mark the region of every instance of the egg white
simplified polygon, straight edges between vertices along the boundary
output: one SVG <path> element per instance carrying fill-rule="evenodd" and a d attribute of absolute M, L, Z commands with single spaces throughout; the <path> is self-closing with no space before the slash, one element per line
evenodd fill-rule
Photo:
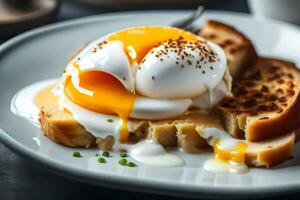
<path fill-rule="evenodd" d="M 200 49 L 189 47 L 183 48 L 182 51 L 185 51 L 188 55 L 186 59 L 181 59 L 179 55 L 171 50 L 176 50 L 176 48 L 169 48 L 167 53 L 157 56 L 162 51 L 166 51 L 163 43 L 158 46 L 153 48 L 145 57 L 143 63 L 141 63 L 139 69 L 136 74 L 136 90 L 144 96 L 155 98 L 166 98 L 171 99 L 186 98 L 190 98 L 192 99 L 200 96 L 214 89 L 218 83 L 222 80 L 226 69 L 226 57 L 224 51 L 217 45 L 211 42 L 203 43 L 205 45 L 217 54 L 217 60 L 214 62 L 209 62 L 205 59 L 201 59 L 202 57 Z M 196 68 L 197 64 L 201 66 L 201 68 Z M 186 63 L 188 59 L 190 63 Z"/>

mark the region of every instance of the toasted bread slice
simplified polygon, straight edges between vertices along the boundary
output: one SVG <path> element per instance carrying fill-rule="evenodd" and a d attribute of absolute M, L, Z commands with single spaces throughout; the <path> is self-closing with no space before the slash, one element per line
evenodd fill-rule
<path fill-rule="evenodd" d="M 248 70 L 244 73 L 240 81 L 233 85 L 233 92 L 234 97 L 228 97 L 223 100 L 218 107 L 221 112 L 221 117 L 227 131 L 232 135 L 239 138 L 245 136 L 246 140 L 254 142 L 286 134 L 294 131 L 300 127 L 300 112 L 299 108 L 300 104 L 300 71 L 291 63 L 281 60 L 265 58 L 259 58 L 255 64 Z"/>
<path fill-rule="evenodd" d="M 237 79 L 238 77 L 244 70 L 248 66 L 254 61 L 256 60 L 257 55 L 254 47 L 250 40 L 243 34 L 234 28 L 226 24 L 211 20 L 208 20 L 198 32 L 198 34 L 204 38 L 212 41 L 216 43 L 222 47 L 226 54 L 230 73 L 234 79 Z"/>

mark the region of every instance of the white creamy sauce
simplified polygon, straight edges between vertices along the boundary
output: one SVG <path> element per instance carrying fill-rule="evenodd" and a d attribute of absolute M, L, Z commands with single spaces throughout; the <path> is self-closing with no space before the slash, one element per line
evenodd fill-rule
<path fill-rule="evenodd" d="M 59 79 L 48 79 L 50 80 L 45 80 L 34 83 L 28 86 L 27 86 L 16 93 L 11 102 L 11 110 L 14 114 L 24 118 L 28 120 L 33 124 L 37 126 L 40 126 L 38 119 L 39 117 L 39 110 L 35 103 L 34 102 L 35 95 L 40 91 L 45 88 L 51 85 L 56 83 Z"/>
<path fill-rule="evenodd" d="M 203 132 L 201 136 L 202 137 L 207 140 L 207 141 L 210 146 L 213 146 L 216 141 L 219 140 L 220 140 L 220 148 L 226 150 L 234 150 L 239 142 L 241 142 L 241 140 L 236 139 L 232 137 L 226 132 L 217 128 L 206 128 Z"/>
<path fill-rule="evenodd" d="M 99 137 L 104 138 L 109 135 L 113 135 L 118 141 L 121 127 L 121 120 L 118 116 L 104 114 L 92 111 L 84 108 L 75 104 L 65 97 L 61 99 L 60 103 L 63 107 L 68 109 L 72 114 L 75 120 L 85 127 L 86 131 L 87 130 L 96 137 Z"/>
<path fill-rule="evenodd" d="M 249 171 L 249 170 L 248 166 L 243 163 L 230 163 L 226 162 L 216 159 L 213 158 L 208 160 L 204 163 L 203 168 L 208 171 L 218 173 L 224 173 L 228 172 L 235 173 L 245 173 Z"/>
<path fill-rule="evenodd" d="M 210 90 L 202 95 L 201 95 L 197 97 L 192 100 L 192 105 L 195 107 L 202 109 L 210 109 L 216 104 L 219 102 L 228 94 L 229 90 L 226 85 L 225 81 L 222 79 L 210 92 Z"/>
<path fill-rule="evenodd" d="M 185 113 L 190 106 L 191 106 L 192 102 L 190 99 L 156 99 L 148 98 L 140 96 L 136 96 L 134 104 L 132 114 L 131 112 L 130 117 L 138 119 L 166 119 L 174 117 L 179 116 Z"/>
<path fill-rule="evenodd" d="M 163 146 L 156 142 L 152 140 L 144 140 L 132 145 L 126 145 L 129 155 L 138 161 L 144 164 L 155 166 L 163 166 L 168 167 L 183 166 L 185 163 L 182 159 L 166 151 Z"/>

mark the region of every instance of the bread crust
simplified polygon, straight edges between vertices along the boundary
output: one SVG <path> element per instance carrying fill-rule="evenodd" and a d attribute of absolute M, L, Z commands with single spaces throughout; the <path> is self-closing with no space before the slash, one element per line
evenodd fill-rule
<path fill-rule="evenodd" d="M 292 157 L 293 150 L 295 139 L 295 133 L 291 133 L 280 137 L 270 139 L 257 143 L 248 143 L 248 149 L 246 152 L 246 161 L 245 159 L 246 164 L 250 166 L 261 167 L 266 167 L 268 168 L 276 165 Z M 258 151 L 256 146 L 265 146 L 264 148 Z"/>
<path fill-rule="evenodd" d="M 273 118 L 255 121 L 252 122 L 247 125 L 246 130 L 247 130 L 246 135 L 247 140 L 252 141 L 259 141 L 268 138 L 270 138 L 282 135 L 294 131 L 300 127 L 300 110 L 299 112 L 300 104 L 300 95 L 299 93 L 295 101 L 292 106 L 281 114 Z"/>
<path fill-rule="evenodd" d="M 256 60 L 257 56 L 254 45 L 252 43 L 245 35 L 233 27 L 229 25 L 216 21 L 212 20 L 208 20 L 198 32 L 197 34 L 206 39 L 214 42 L 221 46 L 225 52 L 226 55 L 230 73 L 235 81 L 240 77 L 239 75 L 250 65 Z"/>
<path fill-rule="evenodd" d="M 300 72 L 293 64 L 289 62 L 271 58 L 258 58 L 257 62 L 248 70 L 245 73 L 242 80 L 237 82 L 233 88 L 233 93 L 234 97 L 224 99 L 219 106 L 220 114 L 226 130 L 235 137 L 245 136 L 247 140 L 254 142 L 286 134 L 294 131 L 300 127 L 300 110 L 298 109 L 300 105 Z M 259 109 L 264 107 L 264 110 Z"/>

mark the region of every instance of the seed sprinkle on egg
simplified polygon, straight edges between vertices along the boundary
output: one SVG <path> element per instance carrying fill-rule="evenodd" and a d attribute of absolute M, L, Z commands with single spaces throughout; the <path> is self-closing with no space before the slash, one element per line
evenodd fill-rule
<path fill-rule="evenodd" d="M 192 65 L 192 63 L 191 58 L 192 58 L 196 57 L 187 51 L 187 50 L 191 51 L 195 51 L 197 50 L 199 51 L 200 59 L 196 61 L 195 67 L 201 69 L 201 67 L 200 62 L 204 61 L 204 64 L 217 62 L 216 61 L 220 58 L 217 58 L 217 54 L 208 47 L 207 43 L 201 40 L 184 40 L 183 36 L 178 38 L 179 39 L 169 39 L 165 42 L 159 43 L 154 47 L 163 46 L 160 50 L 155 52 L 155 56 L 155 57 L 159 58 L 161 62 L 163 61 L 162 56 L 166 55 L 170 52 L 174 52 L 177 56 L 176 61 L 176 65 L 179 65 L 179 60 L 186 61 L 188 65 Z M 182 68 L 186 67 L 182 64 L 181 65 L 181 69 Z M 211 70 L 214 70 L 214 67 L 210 67 Z M 153 54 L 154 52 L 152 51 L 149 53 Z"/>

